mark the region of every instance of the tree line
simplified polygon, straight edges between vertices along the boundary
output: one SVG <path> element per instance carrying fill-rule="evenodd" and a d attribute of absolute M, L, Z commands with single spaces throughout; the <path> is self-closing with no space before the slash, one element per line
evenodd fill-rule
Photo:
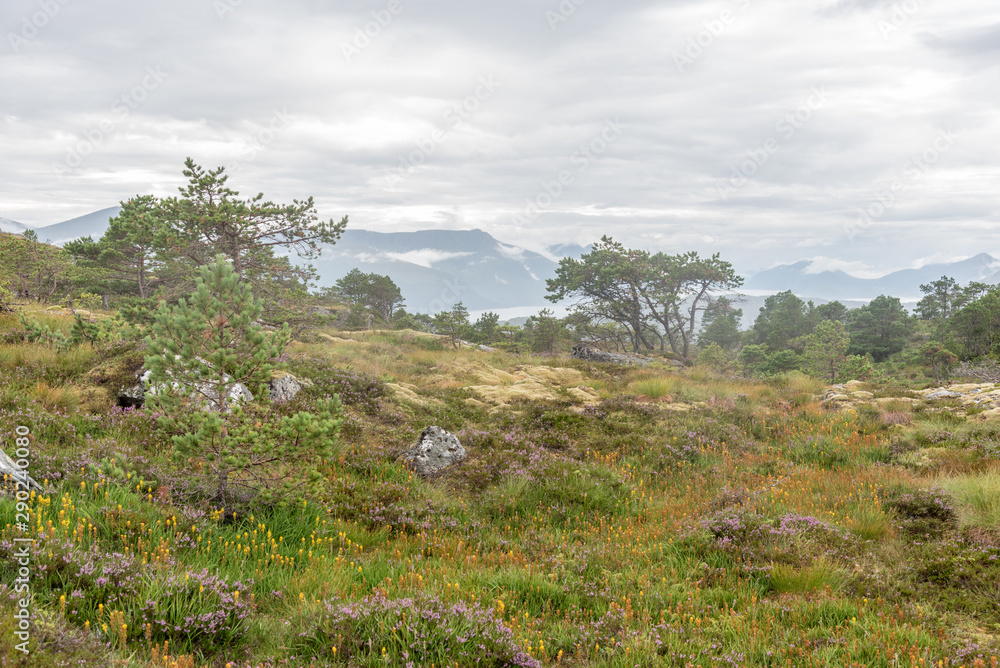
<path fill-rule="evenodd" d="M 563 258 L 547 284 L 548 300 L 570 305 L 570 313 L 561 319 L 545 308 L 519 326 L 502 324 L 497 313 L 485 312 L 473 323 L 463 303 L 436 314 L 407 313 L 401 290 L 389 277 L 354 269 L 330 287 L 315 289 L 315 268 L 292 263 L 291 256 L 308 260 L 318 256 L 323 245 L 337 242 L 348 221 L 319 220 L 312 197 L 281 205 L 264 199 L 263 193 L 249 198 L 230 188 L 223 168 L 207 170 L 188 159 L 182 172 L 187 181 L 175 197 L 136 196 L 126 201 L 101 238 L 86 237 L 66 243 L 63 249 L 40 243 L 35 232 L 0 236 L 0 259 L 7 296 L 44 302 L 72 300 L 90 307 L 112 303 L 131 319 L 148 318 L 159 301 L 173 302 L 191 291 L 200 268 L 221 254 L 265 304 L 260 321 L 272 325 L 317 323 L 315 303 L 343 304 L 335 325 L 350 329 L 380 327 L 409 328 L 442 334 L 456 347 L 468 342 L 520 351 L 555 352 L 582 341 L 608 349 L 666 356 L 688 363 L 700 362 L 753 375 L 801 370 L 834 379 L 917 362 L 940 380 L 958 360 L 972 361 L 1000 356 L 1000 289 L 977 281 L 963 286 L 947 276 L 919 287 L 923 296 L 910 315 L 898 298 L 882 295 L 854 310 L 836 301 L 816 306 L 788 291 L 767 297 L 751 328 L 742 331 L 739 290 L 744 280 L 717 254 L 705 258 L 694 252 L 672 254 L 628 248 L 606 235 L 580 258 Z"/>
<path fill-rule="evenodd" d="M 322 245 L 335 243 L 347 225 L 347 216 L 336 222 L 319 220 L 312 197 L 281 205 L 264 199 L 263 193 L 247 199 L 228 186 L 224 168 L 206 170 L 188 158 L 182 173 L 188 180 L 177 196 L 160 198 L 141 194 L 121 203 L 121 210 L 100 238 L 85 237 L 66 243 L 62 249 L 38 242 L 37 234 L 7 235 L 0 241 L 0 261 L 5 269 L 8 288 L 17 297 L 46 303 L 96 293 L 135 313 L 148 313 L 160 300 L 173 301 L 192 290 L 199 268 L 208 264 L 219 254 L 225 257 L 241 281 L 245 281 L 266 303 L 261 321 L 270 324 L 301 319 L 303 301 L 317 276 L 314 267 L 295 265 L 288 257 L 295 255 L 306 260 L 318 257 Z"/>

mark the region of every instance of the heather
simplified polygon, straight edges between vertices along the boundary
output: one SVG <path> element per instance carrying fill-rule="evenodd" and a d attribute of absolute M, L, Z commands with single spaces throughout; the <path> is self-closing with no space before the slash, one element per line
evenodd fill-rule
<path fill-rule="evenodd" d="M 256 432 L 339 397 L 343 421 L 336 450 L 317 469 L 321 484 L 287 502 L 257 496 L 219 504 L 191 461 L 178 461 L 152 410 L 100 406 L 88 398 L 101 379 L 134 362 L 129 346 L 85 343 L 65 349 L 18 340 L 0 343 L 0 429 L 5 435 L 26 424 L 33 434 L 31 474 L 47 487 L 31 499 L 34 632 L 28 659 L 13 649 L 15 505 L 10 495 L 0 499 L 0 666 L 238 667 L 275 666 L 996 666 L 1000 648 L 1000 538 L 995 501 L 1000 431 L 990 422 L 906 406 L 907 421 L 887 419 L 917 387 L 872 383 L 864 387 L 886 403 L 852 409 L 822 403 L 823 385 L 797 374 L 750 380 L 702 367 L 629 368 L 547 355 L 452 348 L 425 334 L 407 331 L 351 333 L 324 330 L 293 342 L 285 353 L 287 371 L 311 381 L 294 400 L 243 417 Z M 458 435 L 469 459 L 433 478 L 421 479 L 401 465 L 398 456 L 429 423 Z M 68 330 L 72 322 L 42 317 L 50 328 Z M 21 326 L 11 317 L 0 328 L 13 334 Z"/>

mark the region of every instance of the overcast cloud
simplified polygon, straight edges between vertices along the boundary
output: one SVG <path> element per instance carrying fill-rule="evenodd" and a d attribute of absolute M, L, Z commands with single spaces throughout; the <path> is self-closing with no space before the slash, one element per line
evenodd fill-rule
<path fill-rule="evenodd" d="M 990 252 L 1000 258 L 1000 116 L 1000 6 L 993 0 L 804 0 L 737 0 L 677 2 L 576 0 L 383 0 L 346 3 L 321 0 L 177 0 L 161 3 L 109 0 L 5 0 L 0 47 L 0 216 L 39 226 L 111 206 L 135 193 L 174 194 L 186 156 L 205 166 L 229 165 L 236 189 L 280 202 L 313 195 L 323 217 L 350 216 L 351 227 L 381 231 L 481 227 L 503 241 L 537 250 L 554 243 L 588 243 L 608 233 L 630 245 L 672 251 L 719 252 L 744 272 L 810 257 L 861 274 Z"/>

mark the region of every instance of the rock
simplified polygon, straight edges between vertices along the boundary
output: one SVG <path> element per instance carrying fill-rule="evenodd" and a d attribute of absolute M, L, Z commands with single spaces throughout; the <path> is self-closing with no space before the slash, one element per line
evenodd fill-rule
<path fill-rule="evenodd" d="M 627 365 L 649 366 L 650 360 L 638 356 L 618 353 L 612 353 L 600 350 L 584 344 L 578 344 L 571 349 L 571 357 L 590 361 L 605 362 Z M 678 361 L 676 364 L 682 366 Z"/>
<path fill-rule="evenodd" d="M 0 449 L 0 480 L 4 480 L 5 476 L 11 476 L 4 481 L 12 486 L 13 489 L 22 491 L 41 490 L 41 486 L 9 456 Z"/>
<path fill-rule="evenodd" d="M 283 372 L 274 372 L 271 379 L 268 383 L 270 401 L 277 402 L 284 402 L 292 399 L 303 389 L 304 385 L 293 375 Z"/>
<path fill-rule="evenodd" d="M 835 394 L 831 394 L 825 397 L 824 400 L 826 402 L 846 402 L 851 399 L 845 394 L 837 393 Z"/>
<path fill-rule="evenodd" d="M 866 391 L 853 391 L 850 396 L 856 399 L 863 400 L 870 400 L 874 399 L 874 394 L 870 392 Z"/>
<path fill-rule="evenodd" d="M 137 385 L 119 390 L 117 394 L 119 406 L 139 408 L 144 405 L 146 397 L 157 392 L 158 388 L 150 384 L 151 370 L 145 370 L 140 377 Z M 201 399 L 205 401 L 201 409 L 208 411 L 218 410 L 218 400 L 210 384 L 198 384 L 198 389 L 191 394 L 192 399 Z M 227 394 L 227 405 L 243 402 L 252 402 L 254 397 L 247 387 L 241 383 L 231 385 Z M 179 388 L 179 383 L 171 382 L 174 389 Z M 231 379 L 227 374 L 224 378 Z"/>
<path fill-rule="evenodd" d="M 852 380 L 845 383 L 845 386 L 849 388 L 852 387 L 856 387 L 860 386 L 864 384 L 862 381 L 856 380 Z"/>
<path fill-rule="evenodd" d="M 310 312 L 319 316 L 330 316 L 335 315 L 335 312 L 330 310 L 323 307 L 313 307 Z"/>
<path fill-rule="evenodd" d="M 437 426 L 430 426 L 422 432 L 416 444 L 402 455 L 404 463 L 422 476 L 432 475 L 448 467 L 464 460 L 466 456 L 466 451 L 456 437 Z"/>
<path fill-rule="evenodd" d="M 958 398 L 963 396 L 962 394 L 943 389 L 932 393 L 925 396 L 929 399 L 954 398 Z"/>

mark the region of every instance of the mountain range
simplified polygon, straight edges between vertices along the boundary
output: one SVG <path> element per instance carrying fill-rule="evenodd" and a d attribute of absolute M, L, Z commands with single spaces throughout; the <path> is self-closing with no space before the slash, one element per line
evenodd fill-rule
<path fill-rule="evenodd" d="M 386 233 L 348 229 L 334 246 L 324 248 L 321 257 L 311 262 L 320 274 L 320 285 L 330 285 L 356 266 L 363 272 L 389 275 L 400 288 L 406 301 L 407 311 L 434 313 L 447 309 L 459 300 L 471 310 L 502 309 L 517 307 L 544 307 L 552 304 L 545 300 L 545 279 L 554 276 L 557 263 L 543 255 L 501 242 L 482 230 L 429 230 L 410 232 Z"/>
<path fill-rule="evenodd" d="M 1000 261 L 987 254 L 983 253 L 958 262 L 931 264 L 915 269 L 899 270 L 877 278 L 861 278 L 850 275 L 841 270 L 812 272 L 813 261 L 803 261 L 776 267 L 757 273 L 745 282 L 744 289 L 770 293 L 791 290 L 800 296 L 824 300 L 857 301 L 866 302 L 880 295 L 896 296 L 905 301 L 916 301 L 921 295 L 919 287 L 947 275 L 963 285 L 975 280 L 994 285 L 1000 281 Z"/>
<path fill-rule="evenodd" d="M 545 300 L 545 279 L 553 277 L 557 263 L 547 256 L 499 241 L 482 230 L 430 230 L 390 233 L 348 229 L 335 245 L 323 247 L 320 257 L 309 260 L 319 274 L 318 286 L 331 286 L 355 267 L 364 272 L 389 275 L 400 288 L 409 311 L 437 313 L 460 301 L 472 311 L 527 308 L 528 313 L 553 305 Z M 108 220 L 121 212 L 121 207 L 112 207 L 56 224 L 32 228 L 16 221 L 0 218 L 0 230 L 15 233 L 34 228 L 40 241 L 59 245 L 84 236 L 99 238 L 108 227 Z M 581 251 L 580 247 L 562 246 L 555 250 L 555 256 Z"/>
<path fill-rule="evenodd" d="M 553 305 L 546 300 L 546 279 L 553 277 L 558 264 L 555 258 L 580 256 L 590 248 L 573 244 L 559 244 L 548 247 L 543 254 L 499 241 L 483 230 L 428 230 L 390 233 L 347 229 L 337 244 L 323 247 L 321 255 L 311 261 L 319 275 L 318 286 L 330 286 L 353 269 L 390 276 L 401 289 L 409 312 L 438 312 L 461 300 L 471 311 L 496 310 L 505 316 L 527 315 Z M 971 281 L 1000 284 L 1000 260 L 984 253 L 958 262 L 933 264 L 914 269 L 896 271 L 877 278 L 861 278 L 839 270 L 818 271 L 815 261 L 805 260 L 764 270 L 748 278 L 743 289 L 744 327 L 751 325 L 766 295 L 787 290 L 818 304 L 836 299 L 854 308 L 881 294 L 897 296 L 910 305 L 920 297 L 919 286 L 947 275 L 964 285 Z M 58 245 L 83 236 L 101 237 L 110 219 L 120 212 L 120 207 L 112 207 L 52 225 L 32 228 L 16 221 L 0 217 L 0 230 L 15 233 L 34 228 L 40 240 Z"/>

